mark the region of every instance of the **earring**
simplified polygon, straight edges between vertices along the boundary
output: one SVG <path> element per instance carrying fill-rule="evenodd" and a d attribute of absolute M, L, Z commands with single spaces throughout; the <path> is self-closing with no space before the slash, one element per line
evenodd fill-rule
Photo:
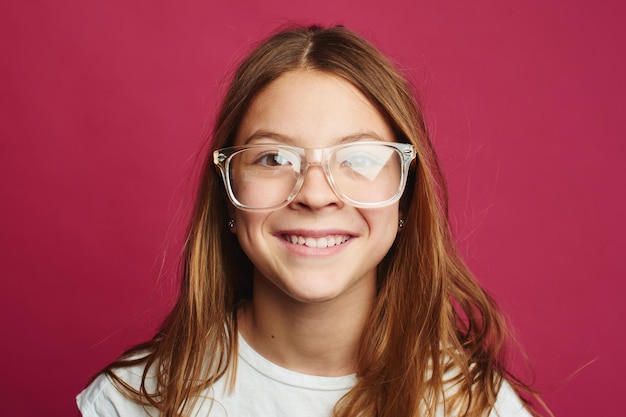
<path fill-rule="evenodd" d="M 228 227 L 232 229 L 235 225 L 235 220 L 233 219 L 229 219 L 228 222 Z"/>
<path fill-rule="evenodd" d="M 398 224 L 399 229 L 402 229 L 403 228 L 405 223 L 404 219 L 399 219 Z"/>

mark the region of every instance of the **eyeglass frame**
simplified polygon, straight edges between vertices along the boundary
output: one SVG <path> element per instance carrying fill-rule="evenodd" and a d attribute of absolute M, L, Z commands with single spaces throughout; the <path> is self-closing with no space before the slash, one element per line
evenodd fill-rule
<path fill-rule="evenodd" d="M 220 172 L 228 198 L 235 207 L 242 210 L 254 212 L 263 212 L 274 211 L 284 207 L 291 203 L 299 193 L 301 189 L 310 166 L 319 166 L 323 170 L 326 180 L 337 197 L 346 203 L 358 208 L 378 208 L 390 205 L 399 200 L 404 193 L 412 161 L 418 156 L 414 146 L 409 143 L 378 141 L 358 141 L 321 148 L 304 148 L 277 143 L 266 143 L 228 147 L 218 149 L 213 152 L 213 162 Z M 261 148 L 269 146 L 287 150 L 294 153 L 300 157 L 300 168 L 297 179 L 292 191 L 284 201 L 279 204 L 265 208 L 255 208 L 244 205 L 235 197 L 230 178 L 230 164 L 234 156 L 241 151 L 248 149 Z M 349 198 L 337 185 L 330 171 L 329 159 L 336 151 L 354 145 L 381 145 L 395 148 L 402 156 L 401 176 L 396 194 L 385 201 L 373 203 L 358 202 Z M 315 161 L 309 162 L 306 154 L 315 154 Z"/>

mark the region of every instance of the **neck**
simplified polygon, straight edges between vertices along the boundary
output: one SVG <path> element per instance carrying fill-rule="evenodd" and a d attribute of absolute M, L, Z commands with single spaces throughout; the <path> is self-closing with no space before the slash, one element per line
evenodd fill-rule
<path fill-rule="evenodd" d="M 365 322 L 369 315 L 374 301 L 375 289 L 373 285 L 358 289 L 354 293 L 340 299 L 313 303 L 300 302 L 291 298 L 266 281 L 255 279 L 253 300 L 239 310 L 239 330 L 248 343 L 262 356 L 282 367 L 306 374 L 326 376 L 340 376 L 356 372 L 358 346 Z"/>

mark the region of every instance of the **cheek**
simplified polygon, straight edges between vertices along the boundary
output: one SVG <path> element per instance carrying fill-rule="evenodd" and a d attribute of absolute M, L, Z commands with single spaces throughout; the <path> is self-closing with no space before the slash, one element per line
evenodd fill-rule
<path fill-rule="evenodd" d="M 272 213 L 254 213 L 238 210 L 235 214 L 235 232 L 239 241 L 240 245 L 249 258 L 253 259 L 256 252 L 264 246 L 262 238 L 263 227 L 268 217 Z"/>
<path fill-rule="evenodd" d="M 381 244 L 385 243 L 386 244 L 391 245 L 395 239 L 398 230 L 399 210 L 397 205 L 393 205 L 393 206 L 375 210 L 372 210 L 364 216 L 369 225 L 370 231 L 373 236 L 381 240 Z"/>
<path fill-rule="evenodd" d="M 255 213 L 251 213 L 237 210 L 235 214 L 236 233 L 240 240 L 245 239 L 252 234 L 254 234 L 254 230 L 259 228 L 262 223 L 259 215 Z"/>

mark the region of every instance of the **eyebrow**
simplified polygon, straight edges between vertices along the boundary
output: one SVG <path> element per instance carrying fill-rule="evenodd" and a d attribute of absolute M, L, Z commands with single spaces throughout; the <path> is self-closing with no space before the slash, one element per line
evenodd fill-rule
<path fill-rule="evenodd" d="M 252 142 L 263 141 L 261 140 L 268 139 L 273 140 L 279 142 L 293 143 L 295 141 L 291 137 L 279 133 L 266 130 L 258 130 L 244 140 L 244 146 Z"/>
<path fill-rule="evenodd" d="M 244 145 L 265 140 L 270 140 L 286 144 L 293 145 L 296 140 L 290 136 L 267 130 L 261 129 L 248 136 L 244 142 Z M 364 139 L 368 139 L 378 141 L 386 141 L 373 131 L 366 131 L 352 134 L 338 138 L 338 144 L 341 144 L 359 141 Z"/>

